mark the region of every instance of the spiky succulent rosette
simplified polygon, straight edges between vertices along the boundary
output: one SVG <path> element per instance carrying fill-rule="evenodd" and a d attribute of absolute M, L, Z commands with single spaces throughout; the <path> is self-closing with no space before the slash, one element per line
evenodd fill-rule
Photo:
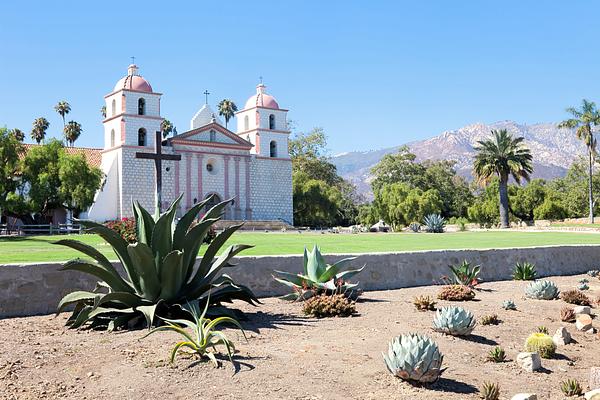
<path fill-rule="evenodd" d="M 461 307 L 445 307 L 438 310 L 435 315 L 433 323 L 433 328 L 435 331 L 455 336 L 467 336 L 472 332 L 476 324 L 476 320 L 473 314 L 469 311 Z"/>
<path fill-rule="evenodd" d="M 387 354 L 382 353 L 387 369 L 395 376 L 405 380 L 423 383 L 432 383 L 438 380 L 444 369 L 442 369 L 443 355 L 440 351 L 436 343 L 430 338 L 423 335 L 413 333 L 409 333 L 395 337 L 389 344 Z"/>
<path fill-rule="evenodd" d="M 525 290 L 526 296 L 530 298 L 542 300 L 552 300 L 557 298 L 559 294 L 559 290 L 555 283 L 549 280 L 538 280 L 528 284 Z"/>

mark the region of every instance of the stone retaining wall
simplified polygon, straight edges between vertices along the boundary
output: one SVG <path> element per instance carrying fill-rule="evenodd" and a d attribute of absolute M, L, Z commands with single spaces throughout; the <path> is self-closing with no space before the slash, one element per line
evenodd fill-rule
<path fill-rule="evenodd" d="M 592 245 L 575 246 L 553 246 L 529 248 L 477 250 L 449 250 L 362 254 L 351 264 L 354 268 L 366 263 L 366 269 L 355 278 L 364 290 L 384 290 L 438 283 L 441 276 L 448 275 L 447 265 L 461 263 L 464 259 L 482 266 L 481 276 L 486 281 L 510 279 L 514 264 L 519 261 L 528 261 L 536 264 L 539 276 L 579 274 L 600 265 L 600 246 Z M 96 281 L 81 273 L 70 271 L 59 271 L 61 263 L 44 263 L 46 264 L 0 265 L 0 318 L 53 313 L 60 298 L 67 293 L 76 289 L 90 290 Z M 238 265 L 225 271 L 235 280 L 252 288 L 258 297 L 283 295 L 288 289 L 271 278 L 274 269 L 292 272 L 300 272 L 302 267 L 302 255 L 287 256 L 238 257 Z M 329 263 L 349 255 L 325 256 Z"/>

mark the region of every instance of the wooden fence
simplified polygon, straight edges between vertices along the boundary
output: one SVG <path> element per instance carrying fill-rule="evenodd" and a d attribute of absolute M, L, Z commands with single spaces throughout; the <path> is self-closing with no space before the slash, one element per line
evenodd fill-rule
<path fill-rule="evenodd" d="M 83 232 L 83 227 L 78 224 L 59 224 L 55 225 L 51 224 L 25 225 L 13 226 L 15 225 L 0 224 L 0 235 L 17 235 L 21 236 L 32 235 L 51 235 L 74 234 L 79 234 Z"/>

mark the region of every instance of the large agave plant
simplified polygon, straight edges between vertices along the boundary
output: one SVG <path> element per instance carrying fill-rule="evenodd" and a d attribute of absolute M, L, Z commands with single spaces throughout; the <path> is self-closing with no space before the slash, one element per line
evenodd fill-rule
<path fill-rule="evenodd" d="M 441 215 L 437 214 L 429 214 L 424 219 L 424 224 L 426 227 L 426 231 L 430 233 L 443 233 L 446 223 L 445 219 Z"/>
<path fill-rule="evenodd" d="M 412 381 L 423 383 L 431 383 L 437 381 L 444 370 L 442 369 L 443 355 L 439 350 L 438 346 L 431 338 L 419 334 L 409 333 L 394 338 L 389 344 L 388 353 L 382 353 L 385 362 L 388 370 L 394 375 L 402 379 Z"/>
<path fill-rule="evenodd" d="M 558 287 L 552 281 L 548 280 L 538 280 L 530 283 L 525 289 L 525 293 L 527 297 L 535 299 L 546 300 L 550 300 L 554 299 L 558 297 L 559 293 Z"/>
<path fill-rule="evenodd" d="M 150 327 L 154 325 L 156 313 L 162 317 L 170 317 L 182 309 L 180 305 L 197 301 L 205 304 L 210 293 L 210 305 L 219 305 L 237 298 L 252 304 L 258 301 L 250 289 L 234 283 L 230 277 L 222 273 L 223 268 L 231 266 L 230 260 L 241 251 L 252 246 L 244 245 L 229 246 L 220 256 L 215 257 L 223 245 L 241 225 L 232 226 L 217 235 L 208 247 L 197 268 L 193 268 L 203 240 L 214 223 L 220 219 L 229 200 L 219 203 L 209 210 L 195 226 L 191 227 L 197 215 L 211 198 L 195 205 L 175 224 L 175 216 L 180 196 L 163 215 L 153 217 L 138 203 L 133 203 L 138 242 L 129 244 L 117 233 L 101 224 L 83 220 L 79 222 L 90 232 L 96 233 L 112 246 L 123 267 L 124 274 L 120 274 L 106 257 L 93 247 L 74 240 L 61 240 L 55 243 L 80 251 L 93 260 L 78 258 L 67 262 L 61 269 L 83 272 L 97 277 L 100 281 L 96 291 L 76 291 L 66 295 L 58 305 L 58 314 L 67 306 L 75 304 L 73 313 L 67 323 L 74 329 L 88 323 L 93 327 L 104 327 L 110 330 L 143 321 Z"/>
<path fill-rule="evenodd" d="M 473 314 L 469 311 L 461 307 L 445 307 L 437 310 L 433 323 L 433 328 L 435 331 L 444 333 L 455 336 L 467 336 L 472 332 L 476 324 L 476 320 Z"/>
<path fill-rule="evenodd" d="M 348 283 L 347 280 L 364 269 L 364 266 L 358 269 L 348 270 L 342 271 L 343 266 L 349 262 L 355 259 L 355 257 L 346 258 L 339 261 L 332 265 L 326 263 L 317 246 L 315 245 L 312 251 L 304 250 L 303 270 L 303 274 L 295 274 L 282 271 L 273 271 L 280 276 L 274 276 L 275 280 L 293 289 L 292 293 L 282 297 L 283 299 L 290 300 L 307 299 L 315 295 L 324 293 L 333 294 L 335 293 L 344 294 L 349 297 L 356 297 L 358 293 L 357 284 Z"/>

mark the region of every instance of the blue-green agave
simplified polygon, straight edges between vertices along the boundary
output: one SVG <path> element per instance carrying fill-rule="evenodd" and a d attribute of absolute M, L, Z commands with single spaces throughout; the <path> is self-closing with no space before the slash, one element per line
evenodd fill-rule
<path fill-rule="evenodd" d="M 210 293 L 210 304 L 218 306 L 233 299 L 240 299 L 252 304 L 259 302 L 249 288 L 234 283 L 228 275 L 223 274 L 223 269 L 232 265 L 230 260 L 243 250 L 253 246 L 243 245 L 231 245 L 216 258 L 222 246 L 241 225 L 229 227 L 216 236 L 195 268 L 198 253 L 205 237 L 214 223 L 220 219 L 229 200 L 220 203 L 211 208 L 196 225 L 192 225 L 198 214 L 212 198 L 196 204 L 176 223 L 175 216 L 181 195 L 164 214 L 152 217 L 137 201 L 133 206 L 138 242 L 131 244 L 125 241 L 119 234 L 103 225 L 92 221 L 79 221 L 89 232 L 97 234 L 110 244 L 122 265 L 124 274 L 119 273 L 109 260 L 93 247 L 75 240 L 61 240 L 55 243 L 80 251 L 92 260 L 78 258 L 67 262 L 61 269 L 83 272 L 94 276 L 100 280 L 95 291 L 76 291 L 68 294 L 59 302 L 57 314 L 70 305 L 74 305 L 74 311 L 67 322 L 73 329 L 85 325 L 112 329 L 126 327 L 145 320 L 148 327 L 155 325 L 155 316 L 168 317 L 181 311 L 181 305 L 197 301 L 205 304 Z"/>
<path fill-rule="evenodd" d="M 517 310 L 517 307 L 513 300 L 504 300 L 502 306 L 505 310 Z"/>
<path fill-rule="evenodd" d="M 443 233 L 446 223 L 445 219 L 441 215 L 437 214 L 428 214 L 424 219 L 424 224 L 426 227 L 426 231 L 430 233 Z"/>
<path fill-rule="evenodd" d="M 389 343 L 387 354 L 382 353 L 387 368 L 393 375 L 405 380 L 423 383 L 431 383 L 437 381 L 444 370 L 442 367 L 443 355 L 440 351 L 436 343 L 430 338 L 426 336 L 413 333 L 399 335 Z"/>
<path fill-rule="evenodd" d="M 282 271 L 273 271 L 279 276 L 274 276 L 275 280 L 293 289 L 293 292 L 281 298 L 291 300 L 307 299 L 315 295 L 323 293 L 331 294 L 336 293 L 343 294 L 349 297 L 356 297 L 359 293 L 358 288 L 358 283 L 350 284 L 347 280 L 364 269 L 365 266 L 356 269 L 341 271 L 345 264 L 355 259 L 355 257 L 351 257 L 343 259 L 331 265 L 326 263 L 317 246 L 315 245 L 312 251 L 304 250 L 303 269 L 303 274 L 295 274 Z"/>
<path fill-rule="evenodd" d="M 544 300 L 549 300 L 556 299 L 559 294 L 558 288 L 555 283 L 549 280 L 539 280 L 529 283 L 525 289 L 525 293 L 527 297 L 535 299 Z"/>
<path fill-rule="evenodd" d="M 473 314 L 469 311 L 461 307 L 452 306 L 439 309 L 434 316 L 433 325 L 433 329 L 438 332 L 444 333 L 455 336 L 467 336 L 472 332 L 476 324 L 476 320 Z"/>

